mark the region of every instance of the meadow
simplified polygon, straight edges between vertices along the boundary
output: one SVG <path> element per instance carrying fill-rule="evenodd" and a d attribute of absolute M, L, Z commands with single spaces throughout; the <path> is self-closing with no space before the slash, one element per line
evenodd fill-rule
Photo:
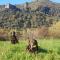
<path fill-rule="evenodd" d="M 27 42 L 28 41 L 24 40 L 19 41 L 19 43 L 14 45 L 13 43 L 12 45 L 10 41 L 0 41 L 0 60 L 60 60 L 60 39 L 38 39 L 37 42 L 38 40 L 39 49 L 38 53 L 33 54 L 35 53 L 31 53 L 26 50 Z"/>

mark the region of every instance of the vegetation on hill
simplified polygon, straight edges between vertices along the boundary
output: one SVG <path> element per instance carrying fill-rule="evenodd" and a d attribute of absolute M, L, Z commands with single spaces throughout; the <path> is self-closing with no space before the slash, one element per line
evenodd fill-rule
<path fill-rule="evenodd" d="M 45 14 L 38 11 L 37 10 L 32 12 L 27 12 L 17 11 L 6 9 L 8 10 L 5 10 L 1 12 L 0 13 L 1 17 L 0 15 L 0 27 L 3 28 L 35 28 L 45 26 L 49 27 L 54 21 L 52 21 L 54 20 L 50 18 L 50 19 L 46 17 L 49 17 L 45 15 Z M 47 19 L 48 19 L 48 20 L 47 21 Z M 56 18 L 56 20 L 57 20 L 57 19 Z"/>
<path fill-rule="evenodd" d="M 53 24 L 53 23 L 56 20 L 57 23 L 57 20 L 59 20 L 60 16 L 59 16 L 59 13 L 60 13 L 59 11 L 60 11 L 60 9 L 59 9 L 59 5 L 55 4 L 55 7 L 52 2 L 49 3 L 50 5 L 48 5 L 46 6 L 46 3 L 45 6 L 44 5 L 43 3 L 41 3 L 42 5 L 39 5 L 40 2 L 38 3 L 38 2 L 32 2 L 32 3 L 28 3 L 28 2 L 26 2 L 25 7 L 22 7 L 22 9 L 21 8 L 17 8 L 18 6 L 14 6 L 14 5 L 9 4 L 10 7 L 9 8 L 4 8 L 3 6 L 2 8 L 4 8 L 4 10 L 1 9 L 0 11 L 0 26 L 1 28 L 36 28 L 37 27 L 47 26 L 48 27 L 51 26 L 51 24 Z M 37 6 L 35 6 L 37 8 L 33 10 L 32 9 L 34 4 L 35 5 L 38 4 L 38 7 Z M 49 16 L 50 18 L 48 18 Z M 53 18 L 52 18 L 53 15 Z M 55 18 L 55 17 L 57 17 Z M 51 5 L 52 4 L 52 5 Z M 23 6 L 23 5 L 22 5 Z M 53 5 L 53 6 L 52 6 Z M 53 6 L 54 6 L 54 7 Z M 0 7 L 1 8 L 1 7 Z M 2 11 L 1 10 L 2 10 Z"/>
<path fill-rule="evenodd" d="M 60 9 L 58 4 L 54 4 L 56 5 L 54 7 L 53 3 L 50 2 L 50 3 L 46 5 L 47 4 L 40 3 L 43 5 L 39 5 L 40 2 L 34 2 L 28 3 L 27 1 L 24 9 L 23 6 L 21 10 L 21 8 L 16 8 L 18 7 L 10 4 L 12 6 L 8 8 L 6 8 L 3 10 L 1 11 L 0 9 L 0 28 L 2 28 L 2 32 L 3 31 L 2 33 L 0 29 L 1 34 L 0 33 L 1 36 L 0 37 L 4 37 L 5 38 L 4 36 L 7 36 L 5 37 L 9 36 L 9 33 L 11 29 L 19 29 L 16 31 L 20 30 L 18 31 L 23 30 L 21 31 L 26 32 L 25 34 L 21 33 L 21 35 L 25 35 L 26 34 L 26 36 L 28 32 L 29 34 L 28 29 L 30 29 L 30 31 L 34 32 L 35 35 L 37 35 L 37 37 L 42 37 L 51 36 L 53 34 L 54 37 L 55 33 L 54 35 L 53 33 L 55 32 L 53 28 L 55 27 L 52 25 L 56 25 L 56 22 L 57 24 L 60 20 L 60 16 L 59 12 L 60 14 Z M 33 10 L 32 7 L 36 6 L 35 7 L 37 8 Z M 59 36 L 60 36 L 58 32 L 56 37 Z M 51 32 L 51 27 L 53 29 Z M 55 26 L 56 28 L 58 27 L 56 26 Z M 3 30 L 4 29 L 6 30 Z"/>

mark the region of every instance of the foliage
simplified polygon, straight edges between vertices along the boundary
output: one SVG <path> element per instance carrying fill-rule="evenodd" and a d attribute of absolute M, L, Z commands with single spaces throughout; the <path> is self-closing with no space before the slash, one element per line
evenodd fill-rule
<path fill-rule="evenodd" d="M 18 11 L 10 10 L 11 9 L 7 10 L 1 11 L 0 16 L 1 14 L 0 21 L 0 27 L 3 28 L 29 28 L 34 27 L 32 28 L 37 27 L 39 27 L 45 25 L 43 26 L 47 26 L 48 21 L 47 23 L 46 19 L 46 15 L 36 10 L 37 11 L 30 12 L 26 12 Z"/>
<path fill-rule="evenodd" d="M 60 21 L 58 22 L 57 23 L 52 25 L 49 29 L 49 34 L 50 36 L 59 38 L 60 36 Z"/>
<path fill-rule="evenodd" d="M 38 44 L 40 47 L 38 48 L 40 48 L 39 52 L 34 54 L 32 53 L 28 53 L 30 52 L 26 51 L 27 41 L 25 41 L 23 40 L 19 42 L 19 44 L 14 45 L 9 42 L 10 41 L 5 41 L 7 42 L 0 41 L 0 60 L 60 60 L 60 40 L 58 39 L 42 39 L 44 40 L 40 39 L 38 40 Z"/>

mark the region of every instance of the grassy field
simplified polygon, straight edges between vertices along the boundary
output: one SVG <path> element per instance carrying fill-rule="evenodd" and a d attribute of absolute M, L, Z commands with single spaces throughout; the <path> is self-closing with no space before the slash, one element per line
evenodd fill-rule
<path fill-rule="evenodd" d="M 3 42 L 5 41 L 0 41 L 0 60 L 60 60 L 60 40 L 58 39 L 40 39 L 42 40 L 38 40 L 38 44 L 40 49 L 39 49 L 38 53 L 34 54 L 32 53 L 28 53 L 30 52 L 26 51 L 27 41 L 22 41 L 22 39 L 19 43 L 19 44 L 14 45 L 9 42 L 10 41 Z"/>

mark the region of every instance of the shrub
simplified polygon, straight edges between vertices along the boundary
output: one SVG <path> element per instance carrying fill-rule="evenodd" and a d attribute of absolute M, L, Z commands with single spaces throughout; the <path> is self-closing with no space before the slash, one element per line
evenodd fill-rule
<path fill-rule="evenodd" d="M 60 36 L 60 21 L 58 22 L 55 24 L 54 24 L 50 27 L 49 28 L 49 34 L 51 37 L 55 37 L 59 38 Z"/>

